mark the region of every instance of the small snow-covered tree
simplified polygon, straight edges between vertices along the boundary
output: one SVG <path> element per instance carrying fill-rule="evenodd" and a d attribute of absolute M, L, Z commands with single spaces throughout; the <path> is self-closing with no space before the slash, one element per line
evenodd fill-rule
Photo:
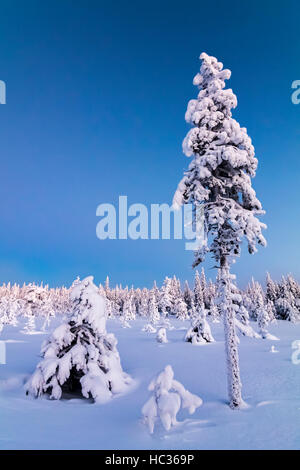
<path fill-rule="evenodd" d="M 235 313 L 235 325 L 238 332 L 244 336 L 255 338 L 261 338 L 254 330 L 250 324 L 249 319 L 249 314 L 243 302 L 243 298 L 242 294 L 239 290 L 234 282 L 235 275 L 231 275 L 231 281 L 229 284 L 228 288 L 231 294 L 232 306 Z"/>
<path fill-rule="evenodd" d="M 145 287 L 142 291 L 141 296 L 141 300 L 139 312 L 140 316 L 145 317 L 149 316 L 148 315 L 149 301 L 149 294 L 147 289 Z"/>
<path fill-rule="evenodd" d="M 169 314 L 171 313 L 172 307 L 172 297 L 171 293 L 172 287 L 170 278 L 166 277 L 163 284 L 161 291 L 161 294 L 159 304 L 159 309 L 161 312 L 163 317 L 165 317 Z"/>
<path fill-rule="evenodd" d="M 131 381 L 130 377 L 122 370 L 119 354 L 116 346 L 117 341 L 113 334 L 107 334 L 106 326 L 105 299 L 99 295 L 99 291 L 93 282 L 93 277 L 91 276 L 73 286 L 70 296 L 73 303 L 73 313 L 68 322 L 62 324 L 55 329 L 49 338 L 43 345 L 41 350 L 43 358 L 26 385 L 26 392 L 36 396 L 48 393 L 52 399 L 60 399 L 64 391 L 69 392 L 80 390 L 84 398 L 92 397 L 96 403 L 104 403 L 117 394 L 123 392 Z"/>
<path fill-rule="evenodd" d="M 174 309 L 174 313 L 176 317 L 177 318 L 181 320 L 186 320 L 188 317 L 188 313 L 186 304 L 182 296 L 178 296 L 175 302 Z"/>
<path fill-rule="evenodd" d="M 209 313 L 213 323 L 219 323 L 220 319 L 219 309 L 218 308 L 215 303 L 214 299 L 212 299 L 210 305 Z"/>
<path fill-rule="evenodd" d="M 204 298 L 203 294 L 202 285 L 198 270 L 196 270 L 194 284 L 194 304 L 196 311 L 199 311 L 204 308 Z"/>
<path fill-rule="evenodd" d="M 167 337 L 166 334 L 166 329 L 164 328 L 159 328 L 157 332 L 157 334 L 156 339 L 158 343 L 168 343 Z"/>
<path fill-rule="evenodd" d="M 204 344 L 209 343 L 214 341 L 209 324 L 206 319 L 206 311 L 203 305 L 197 316 L 193 319 L 191 319 L 191 327 L 188 329 L 184 339 L 186 342 L 190 342 L 194 345 Z"/>
<path fill-rule="evenodd" d="M 274 303 L 276 300 L 278 296 L 278 287 L 274 281 L 272 279 L 269 273 L 267 271 L 266 280 L 266 301 L 270 301 Z"/>
<path fill-rule="evenodd" d="M 123 309 L 123 313 L 121 319 L 123 326 L 128 327 L 130 327 L 129 321 L 131 321 L 135 319 L 135 315 L 133 301 L 132 295 L 131 295 L 127 293 L 124 300 Z"/>
<path fill-rule="evenodd" d="M 265 309 L 266 309 L 270 324 L 271 323 L 276 323 L 275 312 L 275 307 L 273 302 L 269 300 L 268 300 L 265 305 Z"/>
<path fill-rule="evenodd" d="M 148 314 L 149 320 L 152 325 L 156 325 L 159 322 L 160 318 L 155 296 L 154 292 L 151 292 L 148 307 Z"/>
<path fill-rule="evenodd" d="M 142 414 L 151 434 L 153 433 L 155 424 L 159 419 L 167 432 L 173 426 L 177 424 L 176 416 L 181 407 L 183 408 L 187 408 L 190 414 L 194 413 L 196 409 L 202 405 L 202 399 L 186 390 L 182 384 L 174 379 L 174 373 L 171 366 L 167 365 L 163 371 L 154 379 L 151 382 L 148 388 L 152 395 L 142 408 Z"/>
<path fill-rule="evenodd" d="M 279 298 L 275 302 L 276 315 L 280 318 L 296 323 L 300 318 L 300 310 L 298 306 L 297 299 L 297 294 L 291 284 L 291 279 L 290 281 L 283 276 L 278 288 L 279 294 Z"/>
<path fill-rule="evenodd" d="M 191 315 L 191 327 L 188 329 L 184 339 L 186 342 L 190 342 L 194 345 L 199 344 L 204 344 L 210 342 L 214 342 L 210 327 L 206 319 L 206 312 L 204 301 L 203 293 L 203 289 L 200 277 L 197 270 L 195 274 L 194 295 L 194 299 L 192 300 Z"/>
<path fill-rule="evenodd" d="M 253 320 L 257 320 L 258 314 L 258 309 L 260 304 L 261 298 L 264 299 L 264 294 L 263 289 L 260 283 L 254 280 L 253 276 L 251 282 L 247 287 L 246 291 L 246 295 L 244 297 L 244 303 L 247 310 L 250 316 Z"/>
<path fill-rule="evenodd" d="M 240 254 L 243 237 L 246 237 L 250 254 L 255 252 L 257 242 L 264 246 L 266 243 L 261 231 L 264 226 L 256 216 L 263 213 L 260 202 L 251 186 L 251 177 L 255 176 L 257 161 L 254 155 L 254 148 L 245 128 L 241 128 L 237 121 L 233 119 L 231 109 L 237 107 L 237 100 L 231 89 L 224 90 L 225 80 L 230 78 L 231 72 L 223 69 L 223 64 L 204 53 L 199 57 L 202 61 L 200 72 L 194 77 L 194 84 L 200 88 L 198 98 L 189 102 L 185 120 L 194 126 L 188 133 L 183 143 L 183 148 L 186 155 L 193 158 L 175 194 L 173 203 L 175 207 L 187 203 L 193 203 L 196 209 L 201 206 L 203 210 L 205 241 L 195 254 L 194 267 L 204 260 L 207 253 L 211 253 L 219 266 L 220 273 L 219 292 L 221 309 L 224 321 L 229 400 L 230 408 L 240 408 L 243 404 L 241 389 L 238 352 L 235 329 L 235 315 L 229 285 L 231 281 L 230 272 L 230 264 Z M 200 213 L 195 211 L 195 219 Z"/>
<path fill-rule="evenodd" d="M 34 334 L 36 330 L 35 317 L 32 313 L 31 313 L 27 315 L 27 320 L 26 325 L 25 325 L 23 330 L 21 331 L 25 334 Z"/>
<path fill-rule="evenodd" d="M 262 296 L 259 296 L 257 300 L 258 304 L 257 317 L 258 326 L 262 339 L 277 340 L 279 339 L 273 335 L 270 334 L 267 329 L 270 322 L 270 319 L 267 308 L 265 307 Z"/>
<path fill-rule="evenodd" d="M 192 301 L 193 299 L 193 295 L 188 283 L 188 281 L 185 281 L 184 291 L 183 294 L 183 298 L 186 304 L 188 312 L 190 312 L 191 308 Z"/>

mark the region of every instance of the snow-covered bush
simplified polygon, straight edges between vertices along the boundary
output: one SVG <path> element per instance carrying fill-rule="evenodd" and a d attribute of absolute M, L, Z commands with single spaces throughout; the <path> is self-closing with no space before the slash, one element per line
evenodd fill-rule
<path fill-rule="evenodd" d="M 142 329 L 142 331 L 150 333 L 156 333 L 157 329 L 149 323 L 145 325 L 144 326 Z"/>
<path fill-rule="evenodd" d="M 193 414 L 198 407 L 202 405 L 202 399 L 186 390 L 182 384 L 174 379 L 174 373 L 171 366 L 167 365 L 163 371 L 154 379 L 150 383 L 148 390 L 153 393 L 142 409 L 142 413 L 146 424 L 148 425 L 150 433 L 153 433 L 155 424 L 157 420 L 160 420 L 162 424 L 167 431 L 173 426 L 177 424 L 176 416 L 181 407 L 188 409 L 190 414 Z"/>
<path fill-rule="evenodd" d="M 159 331 L 158 329 L 156 339 L 158 343 L 166 343 L 168 342 L 166 333 L 166 329 L 164 328 L 159 328 Z"/>
<path fill-rule="evenodd" d="M 295 323 L 296 322 L 300 319 L 299 313 L 295 303 L 288 297 L 288 298 L 281 297 L 275 301 L 275 305 L 276 317 L 280 319 L 287 320 Z"/>
<path fill-rule="evenodd" d="M 115 335 L 106 333 L 106 322 L 105 299 L 99 295 L 99 291 L 92 281 L 94 277 L 90 276 L 75 285 L 72 290 L 70 296 L 73 303 L 73 313 L 69 321 L 58 326 L 43 345 L 41 350 L 43 358 L 37 366 L 36 370 L 25 386 L 26 392 L 37 397 L 43 394 L 49 394 L 52 399 L 60 399 L 63 392 L 80 391 L 85 398 L 92 397 L 96 403 L 104 403 L 116 394 L 124 392 L 132 379 L 122 370 Z"/>
<path fill-rule="evenodd" d="M 192 345 L 206 344 L 214 341 L 209 324 L 207 321 L 205 316 L 199 316 L 192 324 L 188 330 L 185 336 L 185 341 L 194 344 Z"/>

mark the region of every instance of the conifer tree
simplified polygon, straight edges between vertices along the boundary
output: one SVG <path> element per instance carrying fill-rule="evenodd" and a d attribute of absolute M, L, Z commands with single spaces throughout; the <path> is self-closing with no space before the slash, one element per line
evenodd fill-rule
<path fill-rule="evenodd" d="M 26 392 L 38 397 L 43 394 L 49 394 L 51 399 L 60 399 L 63 392 L 80 391 L 85 398 L 92 397 L 97 403 L 104 403 L 115 395 L 124 391 L 131 381 L 130 377 L 122 370 L 119 354 L 116 346 L 117 341 L 113 334 L 107 334 L 106 327 L 105 299 L 99 295 L 99 291 L 93 282 L 93 277 L 91 276 L 73 286 L 70 297 L 73 304 L 73 313 L 69 321 L 58 326 L 43 345 L 41 352 L 43 357 L 26 385 Z"/>
<path fill-rule="evenodd" d="M 204 306 L 203 290 L 202 289 L 201 281 L 198 270 L 197 269 L 195 273 L 194 290 L 194 304 L 196 311 L 200 311 Z"/>
<path fill-rule="evenodd" d="M 187 280 L 185 283 L 183 297 L 187 307 L 188 312 L 190 312 L 191 308 L 192 300 L 192 293 Z"/>
<path fill-rule="evenodd" d="M 151 292 L 148 307 L 148 314 L 149 320 L 152 325 L 156 325 L 159 322 L 160 318 L 160 317 L 156 301 L 154 292 Z"/>
<path fill-rule="evenodd" d="M 194 267 L 204 260 L 207 253 L 212 255 L 220 269 L 219 296 L 224 322 L 229 400 L 230 408 L 240 408 L 243 404 L 241 388 L 238 353 L 235 329 L 235 315 L 230 290 L 231 277 L 230 266 L 233 260 L 240 255 L 242 239 L 246 237 L 249 254 L 257 251 L 256 244 L 267 245 L 261 231 L 264 226 L 256 217 L 263 213 L 261 205 L 251 185 L 251 178 L 255 176 L 257 161 L 254 155 L 254 148 L 245 128 L 241 128 L 237 121 L 233 119 L 231 109 L 237 107 L 237 100 L 231 89 L 224 90 L 225 80 L 230 78 L 231 72 L 223 69 L 223 64 L 204 53 L 199 57 L 202 61 L 200 72 L 194 77 L 194 83 L 200 90 L 197 98 L 189 102 L 185 120 L 194 126 L 188 133 L 183 143 L 183 149 L 186 155 L 193 158 L 175 194 L 173 203 L 175 207 L 187 203 L 193 203 L 196 209 L 201 206 L 203 210 L 205 239 L 195 254 Z"/>

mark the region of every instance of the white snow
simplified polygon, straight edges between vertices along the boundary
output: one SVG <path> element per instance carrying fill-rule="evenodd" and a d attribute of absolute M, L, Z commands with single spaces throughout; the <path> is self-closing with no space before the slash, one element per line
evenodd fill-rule
<path fill-rule="evenodd" d="M 36 366 L 41 345 L 45 338 L 43 334 L 25 335 L 20 332 L 27 321 L 23 318 L 17 327 L 5 326 L 1 336 L 6 345 L 7 365 L 0 365 L 0 406 L 1 410 L 0 431 L 0 449 L 9 449 L 208 449 L 298 449 L 300 440 L 300 365 L 293 364 L 291 360 L 293 342 L 300 339 L 300 325 L 282 320 L 269 326 L 270 333 L 281 338 L 277 354 L 270 354 L 270 342 L 261 339 L 241 337 L 239 348 L 243 397 L 250 407 L 246 410 L 233 411 L 228 408 L 224 354 L 224 336 L 222 323 L 212 323 L 211 327 L 215 342 L 197 349 L 182 340 L 182 326 L 189 327 L 189 321 L 171 320 L 176 328 L 168 331 L 168 343 L 162 347 L 155 341 L 155 337 L 141 331 L 145 320 L 131 321 L 132 328 L 124 330 L 118 320 L 107 320 L 107 329 L 116 335 L 124 369 L 134 378 L 135 386 L 104 405 L 93 404 L 91 400 L 74 398 L 53 401 L 43 397 L 36 399 L 25 395 L 23 385 Z M 203 399 L 203 405 L 195 411 L 194 415 L 187 419 L 186 410 L 180 410 L 177 416 L 178 424 L 167 432 L 158 422 L 152 436 L 143 424 L 140 410 L 149 397 L 148 383 L 169 364 L 173 367 L 176 379 L 187 389 Z M 37 319 L 37 330 L 40 330 L 43 319 Z M 51 327 L 58 327 L 58 319 L 53 319 Z M 250 322 L 252 327 L 257 331 L 257 323 Z"/>

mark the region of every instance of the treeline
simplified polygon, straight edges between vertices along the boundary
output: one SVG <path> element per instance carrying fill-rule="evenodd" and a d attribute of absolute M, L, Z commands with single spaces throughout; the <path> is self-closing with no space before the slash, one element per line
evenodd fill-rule
<path fill-rule="evenodd" d="M 104 285 L 100 284 L 99 291 L 107 300 L 107 313 L 109 317 L 115 317 L 126 323 L 139 317 L 148 318 L 150 322 L 155 323 L 161 318 L 174 317 L 184 320 L 196 315 L 201 310 L 205 309 L 207 317 L 216 320 L 220 315 L 217 293 L 217 284 L 207 280 L 203 268 L 201 272 L 196 271 L 194 282 L 191 287 L 187 281 L 183 284 L 175 277 L 166 277 L 162 286 L 158 287 L 155 281 L 152 289 L 116 286 L 111 287 L 108 276 Z M 253 279 L 244 290 L 237 289 L 235 294 L 237 311 L 240 317 L 246 316 L 253 320 L 257 320 L 259 312 L 263 307 L 267 313 L 269 320 L 278 319 L 296 322 L 300 320 L 300 284 L 290 275 L 283 277 L 279 281 L 275 281 L 267 274 L 265 287 Z M 17 324 L 19 315 L 30 318 L 40 316 L 48 319 L 56 315 L 68 314 L 71 310 L 69 297 L 70 287 L 51 288 L 47 285 L 30 283 L 21 285 L 7 283 L 0 286 L 0 324 Z M 78 278 L 73 284 L 78 282 Z"/>

